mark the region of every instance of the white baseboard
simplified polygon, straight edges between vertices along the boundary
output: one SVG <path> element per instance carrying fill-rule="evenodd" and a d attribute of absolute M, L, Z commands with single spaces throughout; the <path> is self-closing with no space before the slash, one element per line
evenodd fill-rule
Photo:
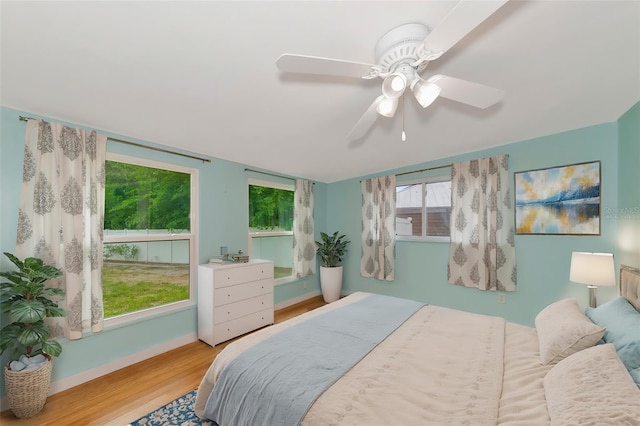
<path fill-rule="evenodd" d="M 275 310 L 279 310 L 290 306 L 304 301 L 310 298 L 320 295 L 322 293 L 318 290 L 313 291 L 297 297 L 293 299 L 289 299 L 283 302 L 276 304 L 274 307 Z"/>
<path fill-rule="evenodd" d="M 51 395 L 71 388 L 94 379 L 152 357 L 198 340 L 197 333 L 194 332 L 171 341 L 145 349 L 141 351 L 100 366 L 66 378 L 61 379 L 51 383 L 49 393 Z M 7 397 L 0 400 L 0 412 L 9 409 Z"/>

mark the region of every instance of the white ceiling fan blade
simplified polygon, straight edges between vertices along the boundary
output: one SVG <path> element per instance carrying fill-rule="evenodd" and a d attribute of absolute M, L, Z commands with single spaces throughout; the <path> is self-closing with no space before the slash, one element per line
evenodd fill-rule
<path fill-rule="evenodd" d="M 379 95 L 369 107 L 356 124 L 349 134 L 348 138 L 351 142 L 362 138 L 373 125 L 377 119 L 379 115 L 376 110 L 378 104 L 383 97 Z"/>
<path fill-rule="evenodd" d="M 284 72 L 289 72 L 313 74 L 344 76 L 360 78 L 369 75 L 378 67 L 374 65 L 356 62 L 327 58 L 290 54 L 284 54 L 280 56 L 276 62 L 277 67 Z"/>
<path fill-rule="evenodd" d="M 441 88 L 440 96 L 449 99 L 479 108 L 484 109 L 497 103 L 503 98 L 505 92 L 502 90 L 476 83 L 448 76 L 440 75 L 435 75 L 427 79 Z"/>
<path fill-rule="evenodd" d="M 509 0 L 461 0 L 450 12 L 433 30 L 425 39 L 423 47 L 425 51 L 429 51 L 434 53 L 445 52 L 455 45 L 459 41 L 480 24 L 505 4 Z"/>

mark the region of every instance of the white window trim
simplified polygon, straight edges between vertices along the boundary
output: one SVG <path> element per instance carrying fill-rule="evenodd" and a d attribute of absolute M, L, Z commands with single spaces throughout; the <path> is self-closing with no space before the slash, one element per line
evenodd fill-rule
<path fill-rule="evenodd" d="M 142 166 L 162 169 L 190 174 L 191 203 L 190 208 L 190 233 L 156 234 L 147 235 L 143 238 L 139 235 L 105 236 L 102 242 L 107 243 L 147 241 L 189 240 L 189 248 L 190 252 L 189 261 L 189 299 L 160 306 L 111 317 L 104 320 L 105 328 L 133 322 L 169 312 L 177 311 L 196 305 L 196 277 L 199 258 L 197 239 L 198 233 L 198 216 L 199 200 L 198 193 L 199 173 L 198 169 L 189 167 L 115 153 L 106 153 L 106 160 L 119 162 Z"/>
<path fill-rule="evenodd" d="M 248 178 L 248 185 L 259 186 L 269 187 L 274 188 L 286 190 L 295 191 L 295 184 L 289 184 L 277 182 L 261 180 L 253 178 Z"/>
<path fill-rule="evenodd" d="M 250 237 L 269 237 L 284 236 L 293 235 L 293 231 L 275 231 L 271 232 L 267 231 L 258 231 L 254 232 L 249 232 Z"/>
<path fill-rule="evenodd" d="M 396 235 L 396 241 L 418 242 L 423 243 L 450 243 L 450 237 L 440 236 L 400 236 Z M 423 183 L 426 184 L 434 183 L 451 181 L 451 176 L 447 175 L 441 175 L 437 176 L 406 180 L 396 181 L 396 187 L 406 185 L 411 185 Z M 423 213 L 422 217 L 423 223 L 422 225 L 424 230 L 426 219 L 426 217 Z"/>

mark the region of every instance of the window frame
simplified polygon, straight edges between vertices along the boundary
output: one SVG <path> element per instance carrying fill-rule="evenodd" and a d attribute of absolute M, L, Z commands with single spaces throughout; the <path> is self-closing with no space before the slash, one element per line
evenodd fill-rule
<path fill-rule="evenodd" d="M 250 185 L 259 186 L 291 191 L 295 194 L 295 185 L 279 182 L 270 181 L 253 178 L 247 178 L 247 206 L 249 206 L 248 191 Z M 248 240 L 248 256 L 252 257 L 251 251 L 253 238 L 265 238 L 283 236 L 293 236 L 293 230 L 289 231 L 260 231 L 252 232 L 250 231 L 247 222 Z M 274 285 L 276 285 L 292 281 L 294 278 L 292 269 L 292 275 L 287 276 L 274 279 Z M 292 263 L 293 261 L 293 248 L 292 250 Z"/>
<path fill-rule="evenodd" d="M 437 175 L 439 176 L 424 177 L 399 181 L 396 181 L 396 188 L 402 186 L 408 186 L 418 184 L 422 184 L 424 189 L 427 184 L 430 184 L 442 182 L 451 182 L 451 175 Z M 396 241 L 425 242 L 450 243 L 450 236 L 420 236 L 396 235 Z M 427 219 L 427 215 L 424 213 L 427 206 L 422 205 L 422 229 L 426 229 Z M 424 204 L 425 196 L 424 198 L 424 191 L 422 199 Z"/>
<path fill-rule="evenodd" d="M 196 275 L 199 262 L 198 247 L 198 214 L 199 200 L 198 196 L 199 170 L 195 168 L 127 155 L 107 152 L 105 161 L 113 161 L 140 166 L 160 169 L 190 174 L 190 212 L 189 216 L 190 226 L 189 233 L 163 234 L 148 234 L 143 236 L 137 235 L 103 236 L 103 243 L 121 243 L 189 240 L 189 299 L 119 315 L 104 319 L 105 326 L 114 326 L 139 320 L 161 314 L 183 310 L 196 304 Z"/>

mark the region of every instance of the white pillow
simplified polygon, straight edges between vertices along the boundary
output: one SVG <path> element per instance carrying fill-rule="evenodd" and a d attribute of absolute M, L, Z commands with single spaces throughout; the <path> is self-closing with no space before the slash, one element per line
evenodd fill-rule
<path fill-rule="evenodd" d="M 541 361 L 543 365 L 554 364 L 574 353 L 593 346 L 599 341 L 605 332 L 605 328 L 597 326 L 590 320 L 585 315 L 581 310 L 575 298 L 559 300 L 545 308 L 535 317 L 535 324 L 538 335 L 539 347 Z"/>
<path fill-rule="evenodd" d="M 548 412 L 551 420 L 551 425 L 638 425 L 640 421 L 640 391 L 617 355 L 613 344 L 603 344 L 581 351 L 561 361 L 548 372 L 543 381 Z"/>

